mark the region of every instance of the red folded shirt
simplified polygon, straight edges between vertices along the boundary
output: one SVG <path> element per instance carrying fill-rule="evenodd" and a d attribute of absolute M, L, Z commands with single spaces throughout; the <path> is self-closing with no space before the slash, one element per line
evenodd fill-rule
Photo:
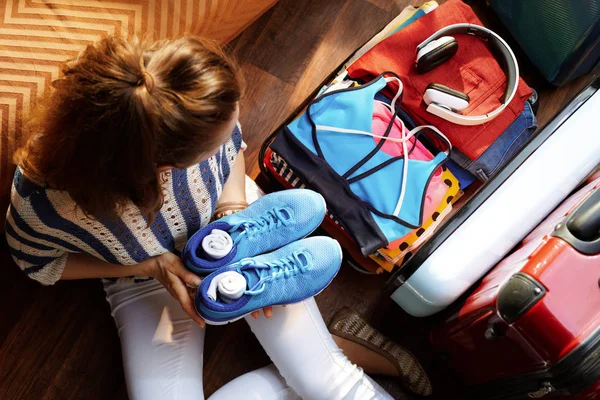
<path fill-rule="evenodd" d="M 470 98 L 470 105 L 462 114 L 469 115 L 483 115 L 499 107 L 505 91 L 506 76 L 484 41 L 480 38 L 464 34 L 455 36 L 460 48 L 455 56 L 436 68 L 424 74 L 417 73 L 415 65 L 417 45 L 441 28 L 455 23 L 468 23 L 483 25 L 470 8 L 459 0 L 449 0 L 435 10 L 417 20 L 393 35 L 381 42 L 351 65 L 348 70 L 351 77 L 369 80 L 386 71 L 392 71 L 399 75 L 404 85 L 403 106 L 419 124 L 431 124 L 437 127 L 449 138 L 453 145 L 474 161 L 501 135 L 523 110 L 524 103 L 533 92 L 521 78 L 515 96 L 505 111 L 493 120 L 482 125 L 470 126 L 457 125 L 426 112 L 426 106 L 422 100 L 425 89 L 429 83 L 436 82 L 468 94 Z"/>

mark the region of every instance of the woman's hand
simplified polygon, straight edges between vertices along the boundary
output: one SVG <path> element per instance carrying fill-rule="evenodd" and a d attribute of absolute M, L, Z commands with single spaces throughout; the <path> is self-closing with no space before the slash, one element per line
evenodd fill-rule
<path fill-rule="evenodd" d="M 179 257 L 172 253 L 168 252 L 148 260 L 148 270 L 145 275 L 150 276 L 161 282 L 173 297 L 179 301 L 184 311 L 197 323 L 202 327 L 205 327 L 205 321 L 197 313 L 194 306 L 193 301 L 195 290 L 199 285 L 201 280 L 197 275 L 186 269 Z"/>

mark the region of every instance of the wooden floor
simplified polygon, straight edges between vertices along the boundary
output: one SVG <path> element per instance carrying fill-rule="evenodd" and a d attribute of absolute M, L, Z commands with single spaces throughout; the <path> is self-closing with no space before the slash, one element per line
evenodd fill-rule
<path fill-rule="evenodd" d="M 23 277 L 4 251 L 0 255 L 1 274 L 0 290 L 0 400 L 73 399 L 98 400 L 127 398 L 120 357 L 119 339 L 98 281 L 62 282 L 47 289 Z M 249 176 L 257 176 L 257 151 L 264 138 L 290 114 L 319 84 L 332 71 L 357 48 L 387 24 L 411 0 L 337 0 L 317 1 L 280 0 L 278 4 L 231 43 L 230 50 L 237 57 L 246 79 L 246 91 L 242 106 L 241 120 L 249 149 L 246 157 Z M 384 332 L 417 353 L 427 367 L 434 371 L 426 346 L 425 324 L 406 315 L 379 292 L 387 277 L 383 275 L 367 277 L 344 267 L 337 279 L 317 299 L 326 321 L 342 306 L 348 305 L 367 315 Z M 244 322 L 222 327 L 211 327 L 206 334 L 204 384 L 207 397 L 223 384 L 245 372 L 266 365 L 269 361 Z M 585 77 L 557 90 L 542 84 L 532 74 L 529 83 L 540 90 L 541 100 L 539 120 L 544 123 L 585 84 Z M 436 399 L 457 399 L 443 382 L 452 380 L 446 371 L 434 376 Z M 397 399 L 411 399 L 394 379 L 378 379 Z M 525 60 L 523 70 L 534 71 Z M 495 28 L 497 22 L 491 17 L 489 23 Z M 480 17 L 486 20 L 487 13 L 481 10 Z"/>

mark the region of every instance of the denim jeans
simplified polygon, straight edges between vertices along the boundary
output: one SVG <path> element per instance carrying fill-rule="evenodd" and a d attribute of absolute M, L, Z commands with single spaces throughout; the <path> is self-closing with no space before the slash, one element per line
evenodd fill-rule
<path fill-rule="evenodd" d="M 484 182 L 488 181 L 513 155 L 517 153 L 530 138 L 537 128 L 537 123 L 530 102 L 526 100 L 523 111 L 513 122 L 485 151 L 480 157 L 473 161 L 460 152 L 453 149 L 451 157 L 459 166 L 467 170 Z"/>

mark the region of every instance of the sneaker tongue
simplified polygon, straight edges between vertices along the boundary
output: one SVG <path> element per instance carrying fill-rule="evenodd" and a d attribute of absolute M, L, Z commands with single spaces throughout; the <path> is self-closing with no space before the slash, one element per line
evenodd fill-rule
<path fill-rule="evenodd" d="M 229 234 L 233 242 L 235 243 L 237 238 L 241 233 L 243 230 L 242 226 L 241 228 L 240 226 L 237 230 L 231 231 L 230 230 Z"/>
<path fill-rule="evenodd" d="M 303 267 L 307 267 L 309 265 L 310 261 L 306 253 L 302 252 L 301 252 L 297 254 L 297 260 L 301 263 Z"/>

